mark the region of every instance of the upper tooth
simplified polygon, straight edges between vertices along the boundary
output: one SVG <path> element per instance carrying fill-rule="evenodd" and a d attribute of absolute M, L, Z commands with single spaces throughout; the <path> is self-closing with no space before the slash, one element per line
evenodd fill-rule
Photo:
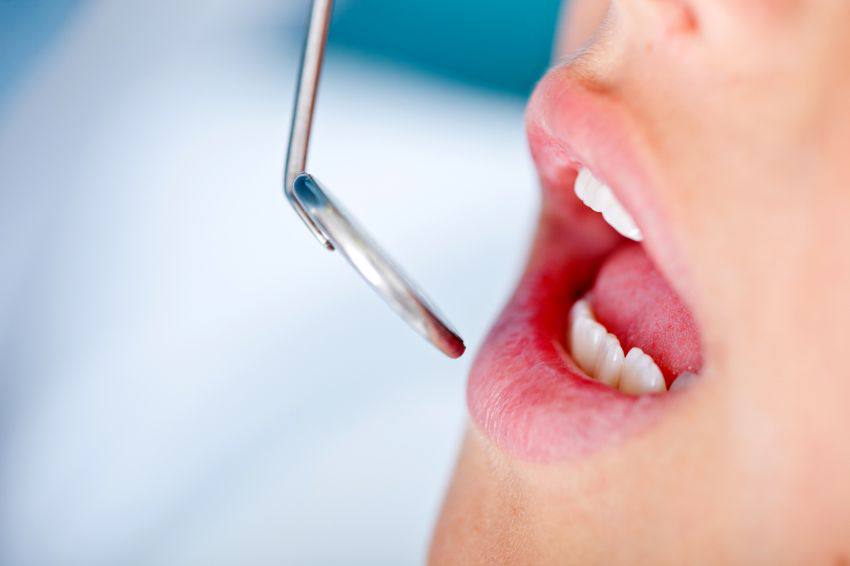
<path fill-rule="evenodd" d="M 666 385 L 662 373 L 651 357 L 646 354 L 639 348 L 634 347 L 626 354 L 624 366 L 620 377 L 619 388 L 622 392 L 636 395 L 645 393 L 666 391 Z"/>
<path fill-rule="evenodd" d="M 636 241 L 642 241 L 642 234 L 636 223 L 618 200 L 611 189 L 606 185 L 594 177 L 592 173 L 586 168 L 582 167 L 577 175 L 574 185 L 574 191 L 581 201 L 596 212 L 600 212 L 605 220 L 618 232 L 626 237 Z"/>

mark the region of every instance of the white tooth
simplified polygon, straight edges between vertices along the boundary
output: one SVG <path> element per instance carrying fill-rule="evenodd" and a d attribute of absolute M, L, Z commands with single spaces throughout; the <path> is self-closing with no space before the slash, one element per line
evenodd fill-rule
<path fill-rule="evenodd" d="M 594 377 L 600 381 L 612 387 L 617 387 L 624 364 L 624 354 L 618 339 L 612 334 L 608 333 L 604 338 L 597 357 L 594 369 Z"/>
<path fill-rule="evenodd" d="M 584 299 L 582 299 L 575 302 L 570 312 L 570 316 L 571 320 L 575 320 L 580 317 L 595 319 L 590 308 L 588 301 Z"/>
<path fill-rule="evenodd" d="M 592 202 L 595 196 L 598 185 L 589 170 L 585 168 L 581 168 L 574 183 L 574 190 L 579 199 L 586 203 L 589 201 Z"/>
<path fill-rule="evenodd" d="M 622 372 L 620 377 L 619 388 L 624 393 L 636 395 L 654 392 L 661 392 L 666 390 L 666 385 L 662 373 L 651 357 L 646 354 L 639 348 L 632 348 L 626 356 Z"/>
<path fill-rule="evenodd" d="M 594 365 L 598 355 L 603 339 L 607 334 L 604 327 L 591 318 L 585 317 L 579 317 L 574 320 L 571 329 L 571 352 L 573 357 L 576 362 L 587 374 L 592 376 Z"/>
<path fill-rule="evenodd" d="M 604 219 L 616 230 L 621 234 L 635 241 L 642 241 L 642 234 L 635 222 L 622 205 L 609 187 L 594 177 L 588 169 L 581 167 L 574 184 L 574 190 L 579 199 L 593 210 L 602 214 Z"/>
<path fill-rule="evenodd" d="M 612 196 L 612 204 L 602 211 L 603 218 L 622 235 L 636 241 L 642 241 L 642 233 L 631 217 L 617 200 Z"/>
<path fill-rule="evenodd" d="M 585 202 L 585 204 L 593 210 L 604 214 L 609 209 L 619 205 L 613 193 L 609 187 L 596 181 L 598 187 L 595 192 L 593 199 Z"/>
<path fill-rule="evenodd" d="M 675 391 L 689 388 L 698 378 L 698 375 L 692 372 L 686 371 L 678 376 L 672 383 L 670 387 L 670 391 Z"/>

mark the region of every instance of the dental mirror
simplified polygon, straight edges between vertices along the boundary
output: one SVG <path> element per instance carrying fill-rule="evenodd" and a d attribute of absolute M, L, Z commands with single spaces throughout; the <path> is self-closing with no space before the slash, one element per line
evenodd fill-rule
<path fill-rule="evenodd" d="M 464 353 L 465 346 L 461 338 L 423 295 L 395 264 L 357 224 L 306 169 L 308 147 L 318 85 L 333 5 L 332 0 L 313 0 L 297 84 L 288 148 L 284 170 L 284 193 L 292 206 L 318 241 L 330 251 L 337 250 L 390 307 L 417 332 L 450 358 L 458 358 Z"/>

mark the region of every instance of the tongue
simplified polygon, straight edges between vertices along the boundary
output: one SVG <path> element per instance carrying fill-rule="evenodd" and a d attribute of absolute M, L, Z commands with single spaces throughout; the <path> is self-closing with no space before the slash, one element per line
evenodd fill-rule
<path fill-rule="evenodd" d="M 615 252 L 601 268 L 590 295 L 590 302 L 596 318 L 613 334 L 618 337 L 625 353 L 636 346 L 652 357 L 663 373 L 669 386 L 678 375 L 685 371 L 698 372 L 702 363 L 698 330 L 691 312 L 656 269 L 639 245 L 630 245 Z"/>

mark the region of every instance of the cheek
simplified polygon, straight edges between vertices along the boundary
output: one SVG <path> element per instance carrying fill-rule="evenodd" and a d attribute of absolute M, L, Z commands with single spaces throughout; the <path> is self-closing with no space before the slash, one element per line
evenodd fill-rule
<path fill-rule="evenodd" d="M 810 0 L 689 0 L 699 15 L 701 21 L 709 23 L 724 23 L 729 26 L 754 29 L 777 24 L 793 18 L 811 2 Z"/>
<path fill-rule="evenodd" d="M 785 51 L 792 52 L 801 27 L 805 27 L 807 22 L 824 12 L 823 6 L 843 4 L 832 0 L 821 1 L 803 0 L 694 0 L 695 10 L 700 23 L 700 29 L 707 41 L 714 49 L 734 48 L 741 47 L 749 50 L 737 50 L 738 59 L 747 60 L 752 52 L 758 53 L 760 57 L 770 52 L 762 48 L 768 46 L 777 55 Z"/>

